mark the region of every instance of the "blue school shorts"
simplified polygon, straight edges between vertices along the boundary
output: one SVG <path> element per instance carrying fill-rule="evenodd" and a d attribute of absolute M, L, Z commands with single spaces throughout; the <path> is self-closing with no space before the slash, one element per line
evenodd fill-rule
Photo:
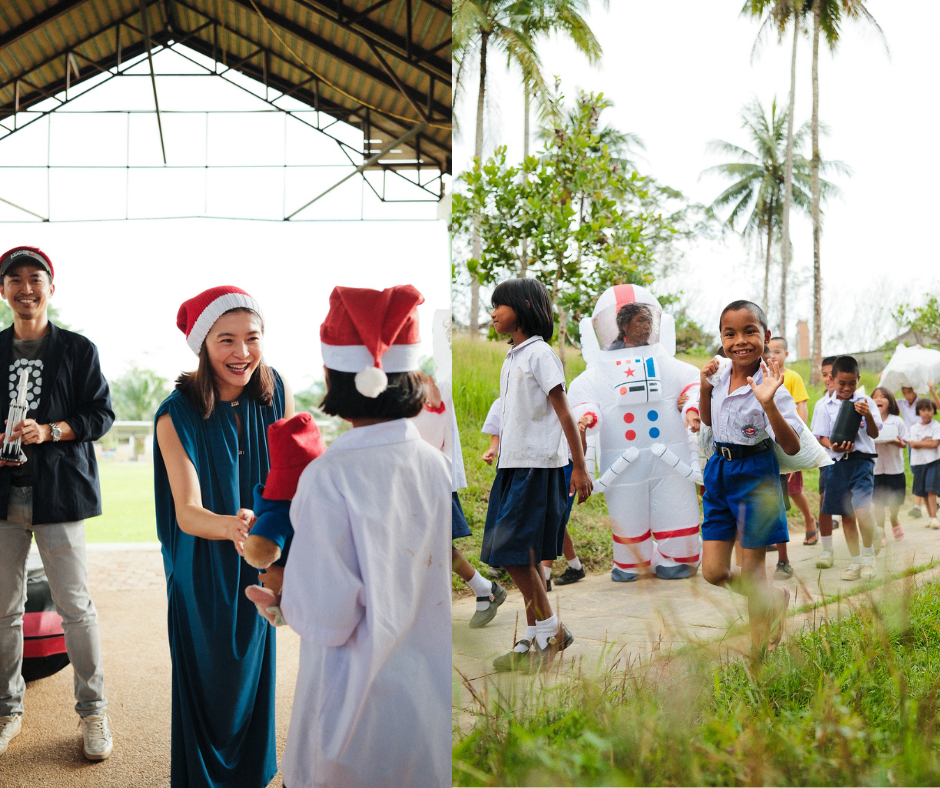
<path fill-rule="evenodd" d="M 569 495 L 570 485 L 573 469 L 573 461 L 569 460 L 568 465 L 564 467 L 565 481 L 565 493 L 567 497 L 567 505 L 563 523 L 563 527 L 568 524 L 576 495 L 572 496 Z"/>
<path fill-rule="evenodd" d="M 532 561 L 553 560 L 562 554 L 564 534 L 564 518 L 567 505 L 567 489 L 564 484 L 564 468 L 498 468 L 490 495 L 481 550 L 481 560 L 491 566 L 516 566 L 527 565 Z"/>
<path fill-rule="evenodd" d="M 702 537 L 704 541 L 733 541 L 739 537 L 743 548 L 755 548 L 790 541 L 779 476 L 779 467 L 773 449 L 739 459 L 726 459 L 716 452 L 708 460 L 704 473 L 703 514 Z"/>
<path fill-rule="evenodd" d="M 466 520 L 457 492 L 455 490 L 452 494 L 452 540 L 472 535 L 471 531 Z"/>
<path fill-rule="evenodd" d="M 826 479 L 826 494 L 823 500 L 822 513 L 833 515 L 853 515 L 856 510 L 870 508 L 874 489 L 874 459 L 860 456 L 853 452 L 827 468 Z"/>
<path fill-rule="evenodd" d="M 924 497 L 929 493 L 940 494 L 940 460 L 936 460 L 930 463 L 911 466 L 914 475 L 913 486 L 913 492 L 916 497 Z"/>
<path fill-rule="evenodd" d="M 818 490 L 820 497 L 824 497 L 826 488 L 826 472 L 827 468 L 832 466 L 823 466 L 818 468 L 819 475 Z"/>

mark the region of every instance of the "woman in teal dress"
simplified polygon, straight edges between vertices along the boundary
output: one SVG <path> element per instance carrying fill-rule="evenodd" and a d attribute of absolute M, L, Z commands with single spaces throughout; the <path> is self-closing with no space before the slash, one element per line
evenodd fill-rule
<path fill-rule="evenodd" d="M 264 788 L 277 773 L 274 727 L 275 667 L 275 632 L 245 596 L 245 587 L 258 583 L 258 573 L 240 557 L 249 528 L 254 485 L 265 481 L 269 468 L 267 427 L 279 419 L 293 416 L 293 398 L 285 383 L 262 359 L 263 326 L 259 304 L 245 292 L 228 286 L 211 289 L 182 304 L 177 322 L 200 361 L 195 373 L 184 373 L 156 413 L 154 453 L 156 513 L 167 581 L 169 638 L 172 664 L 171 788 Z"/>

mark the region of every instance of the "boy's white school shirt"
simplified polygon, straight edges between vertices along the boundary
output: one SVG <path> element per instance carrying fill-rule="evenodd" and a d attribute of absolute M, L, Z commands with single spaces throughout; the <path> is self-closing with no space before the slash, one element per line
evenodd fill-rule
<path fill-rule="evenodd" d="M 281 606 L 286 621 L 301 637 L 300 661 L 283 769 L 286 784 L 292 788 L 380 786 L 451 786 L 451 618 L 449 544 L 451 511 L 450 464 L 443 454 L 422 440 L 414 424 L 405 419 L 348 430 L 303 472 L 289 512 L 295 532 L 286 568 Z"/>
<path fill-rule="evenodd" d="M 561 424 L 548 397 L 549 392 L 559 384 L 564 388 L 565 381 L 561 361 L 540 336 L 534 336 L 516 346 L 511 347 L 503 364 L 500 377 L 500 444 L 498 468 L 555 468 L 567 465 L 566 443 Z"/>
<path fill-rule="evenodd" d="M 930 440 L 940 439 L 940 423 L 932 419 L 926 426 L 920 421 L 909 428 L 911 441 Z M 910 465 L 923 465 L 940 459 L 940 447 L 929 449 L 919 449 L 911 447 Z"/>
<path fill-rule="evenodd" d="M 876 449 L 878 455 L 875 461 L 874 471 L 875 475 L 889 474 L 893 475 L 905 473 L 903 453 L 901 447 L 883 443 L 875 443 Z M 909 440 L 909 431 L 906 424 L 901 416 L 890 414 L 883 421 L 883 426 L 886 427 L 891 424 L 896 424 L 898 432 L 898 438 L 902 440 Z"/>
<path fill-rule="evenodd" d="M 716 442 L 750 446 L 755 445 L 767 438 L 775 439 L 774 431 L 764 410 L 747 383 L 733 391 L 729 392 L 732 365 L 728 365 L 719 370 L 717 383 L 712 390 L 711 411 L 713 438 Z M 804 423 L 797 413 L 793 397 L 782 384 L 775 392 L 774 402 L 783 417 L 794 429 L 799 437 L 802 433 Z M 753 379 L 757 386 L 763 380 L 763 371 L 759 368 Z"/>
<path fill-rule="evenodd" d="M 902 417 L 909 428 L 920 421 L 920 417 L 916 410 L 916 403 L 920 397 L 915 398 L 914 402 L 909 404 L 903 395 L 896 399 Z"/>
<path fill-rule="evenodd" d="M 814 411 L 813 426 L 813 432 L 816 437 L 830 437 L 834 423 L 842 402 L 834 392 L 830 398 L 822 400 Z M 854 451 L 872 454 L 877 454 L 874 439 L 867 434 L 867 419 L 863 416 L 856 436 Z M 851 398 L 853 402 L 867 401 L 873 419 L 880 430 L 883 425 L 880 413 L 877 406 L 871 398 L 856 391 Z M 826 448 L 827 452 L 833 460 L 838 461 L 844 456 L 845 452 L 836 452 Z M 815 418 L 818 412 L 819 418 Z"/>

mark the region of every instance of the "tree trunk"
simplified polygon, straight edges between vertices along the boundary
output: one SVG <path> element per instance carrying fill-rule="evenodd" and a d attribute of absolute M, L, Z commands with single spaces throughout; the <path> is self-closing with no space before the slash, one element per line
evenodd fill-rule
<path fill-rule="evenodd" d="M 765 272 L 763 302 L 762 307 L 767 311 L 769 300 L 769 276 L 771 265 L 772 237 L 772 205 L 771 211 L 768 215 L 767 223 L 768 227 L 767 233 L 768 237 L 768 242 L 766 252 Z"/>
<path fill-rule="evenodd" d="M 530 86 L 524 85 L 524 129 L 523 152 L 523 162 L 529 154 L 530 126 L 529 127 L 530 111 Z M 528 261 L 527 248 L 527 239 L 523 237 L 521 243 L 520 270 L 519 277 L 524 278 L 527 274 Z"/>
<path fill-rule="evenodd" d="M 814 19 L 812 67 L 812 118 L 811 123 L 812 137 L 811 184 L 812 207 L 813 243 L 814 299 L 814 329 L 811 380 L 812 385 L 819 385 L 821 381 L 822 341 L 821 277 L 820 258 L 820 193 L 819 172 L 820 168 L 818 106 L 819 101 L 818 78 L 818 64 L 820 25 L 820 1 L 815 0 L 813 7 Z"/>
<path fill-rule="evenodd" d="M 789 224 L 792 195 L 793 150 L 795 103 L 796 69 L 798 36 L 800 27 L 800 18 L 797 8 L 793 8 L 794 25 L 793 44 L 791 58 L 791 82 L 788 113 L 784 193 L 784 201 L 782 221 L 782 251 L 781 274 L 780 319 L 780 336 L 785 338 L 787 325 L 786 314 L 787 277 L 790 259 L 790 245 Z"/>
<path fill-rule="evenodd" d="M 479 86 L 477 110 L 475 148 L 475 158 L 482 161 L 486 73 L 486 58 L 487 44 L 489 33 L 481 30 L 481 52 Z M 477 274 L 471 273 L 471 301 L 469 321 L 470 336 L 475 339 L 479 337 L 479 315 L 480 307 L 479 280 Z M 473 258 L 479 261 L 482 255 L 482 249 L 479 228 L 479 218 L 474 218 L 472 232 L 472 242 L 471 253 Z"/>

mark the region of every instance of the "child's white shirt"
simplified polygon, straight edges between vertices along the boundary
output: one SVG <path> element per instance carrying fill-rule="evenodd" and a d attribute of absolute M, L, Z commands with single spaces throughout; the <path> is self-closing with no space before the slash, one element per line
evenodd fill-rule
<path fill-rule="evenodd" d="M 502 367 L 500 379 L 500 446 L 498 468 L 553 468 L 566 466 L 565 439 L 561 424 L 548 397 L 549 392 L 560 384 L 564 390 L 565 381 L 561 361 L 540 336 L 534 336 L 509 350 Z"/>
<path fill-rule="evenodd" d="M 733 391 L 729 391 L 732 368 L 730 364 L 719 371 L 717 382 L 712 391 L 711 412 L 713 438 L 716 442 L 751 446 L 759 443 L 768 437 L 776 439 L 766 413 L 747 383 Z M 774 402 L 783 417 L 800 436 L 805 426 L 797 413 L 793 397 L 782 384 L 775 392 Z M 761 368 L 752 378 L 758 386 L 764 376 Z"/>
<path fill-rule="evenodd" d="M 303 471 L 289 512 L 295 533 L 285 574 L 281 608 L 288 623 L 301 639 L 299 667 L 283 766 L 286 783 L 292 787 L 425 785 L 439 787 L 451 784 L 451 632 L 449 524 L 451 519 L 450 464 L 446 457 L 423 441 L 411 420 L 402 419 L 354 429 L 340 435 L 323 455 Z"/>
<path fill-rule="evenodd" d="M 426 405 L 419 414 L 411 419 L 418 430 L 423 440 L 443 452 L 452 461 L 452 488 L 454 492 L 467 486 L 465 472 L 462 457 L 458 428 L 453 407 L 442 401 L 442 410 L 429 410 Z"/>
<path fill-rule="evenodd" d="M 920 417 L 916 410 L 916 404 L 920 396 L 916 397 L 913 403 L 908 403 L 903 395 L 896 399 L 902 417 L 908 428 L 920 422 Z"/>
<path fill-rule="evenodd" d="M 482 433 L 492 435 L 500 435 L 500 420 L 501 398 L 496 398 L 489 409 L 481 430 Z"/>
<path fill-rule="evenodd" d="M 886 474 L 891 475 L 902 474 L 905 470 L 902 448 L 888 443 L 875 443 L 877 455 L 874 467 L 874 475 Z M 883 421 L 883 426 L 896 425 L 899 439 L 908 440 L 909 432 L 903 418 L 899 415 L 889 414 Z"/>
<path fill-rule="evenodd" d="M 813 432 L 815 436 L 829 438 L 842 402 L 834 392 L 831 397 L 820 402 L 823 407 L 817 406 L 813 421 L 814 425 Z M 854 442 L 854 451 L 876 455 L 876 446 L 873 438 L 867 434 L 867 418 L 863 416 Z M 882 419 L 877 406 L 871 398 L 856 391 L 851 398 L 852 402 L 867 401 L 873 419 L 880 431 L 882 425 Z M 846 452 L 837 452 L 827 449 L 827 453 L 836 461 L 840 461 Z M 817 411 L 819 415 L 819 421 L 815 420 Z"/>
<path fill-rule="evenodd" d="M 931 440 L 940 439 L 940 423 L 933 419 L 926 425 L 921 422 L 910 426 L 910 441 Z M 912 466 L 927 464 L 940 459 L 940 445 L 936 448 L 928 449 L 911 447 L 910 462 Z"/>

